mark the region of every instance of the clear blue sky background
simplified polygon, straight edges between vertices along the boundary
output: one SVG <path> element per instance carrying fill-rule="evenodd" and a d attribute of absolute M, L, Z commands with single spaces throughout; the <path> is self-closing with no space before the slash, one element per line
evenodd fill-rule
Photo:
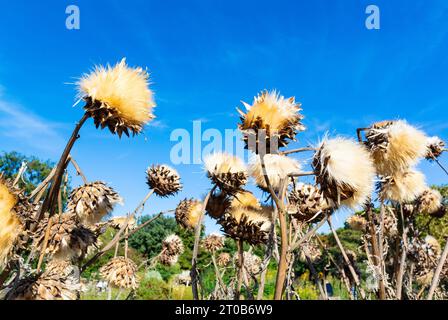
<path fill-rule="evenodd" d="M 82 115 L 81 107 L 72 107 L 75 100 L 75 87 L 71 83 L 95 64 L 115 63 L 126 56 L 130 65 L 147 66 L 151 72 L 158 106 L 156 110 L 157 120 L 147 127 L 145 135 L 132 139 L 119 139 L 107 132 L 95 130 L 91 123 L 84 127 L 81 139 L 72 152 L 90 180 L 103 179 L 117 189 L 126 200 L 126 206 L 117 209 L 116 214 L 123 214 L 132 209 L 147 192 L 144 172 L 149 164 L 170 163 L 170 132 L 177 128 L 191 129 L 193 120 L 202 119 L 204 128 L 234 129 L 238 120 L 234 111 L 241 100 L 250 101 L 261 89 L 277 89 L 287 96 L 295 96 L 302 102 L 309 130 L 300 136 L 299 146 L 315 142 L 325 133 L 354 136 L 355 128 L 365 126 L 376 120 L 404 118 L 431 134 L 447 139 L 448 9 L 448 1 L 315 0 L 311 1 L 142 1 L 82 0 L 41 2 L 25 0 L 2 2 L 0 14 L 0 151 L 16 151 L 56 161 L 75 123 Z M 154 199 L 145 212 L 150 213 L 173 208 L 182 197 L 202 197 L 210 186 L 199 165 L 177 166 L 185 185 L 184 191 L 175 199 Z M 364 23 L 366 18 L 365 9 L 368 4 L 377 4 L 381 11 L 381 30 L 366 30 Z M 77 4 L 81 11 L 81 30 L 65 29 L 65 9 L 70 4 Z M 438 184 L 446 183 L 447 179 L 435 165 L 425 163 L 420 166 L 427 175 L 429 183 Z M 218 229 L 209 220 L 208 232 Z M 340 213 L 340 224 L 348 213 Z M 82 183 L 76 177 L 73 184 Z M 441 160 L 448 163 L 445 155 Z"/>

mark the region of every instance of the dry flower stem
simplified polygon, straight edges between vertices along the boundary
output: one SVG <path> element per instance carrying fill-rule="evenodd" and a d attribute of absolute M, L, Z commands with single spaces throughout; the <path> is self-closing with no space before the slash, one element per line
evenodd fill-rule
<path fill-rule="evenodd" d="M 60 159 L 55 171 L 54 177 L 53 177 L 50 189 L 43 203 L 38 215 L 38 220 L 41 220 L 43 216 L 46 212 L 49 212 L 51 218 L 53 211 L 54 207 L 56 198 L 59 192 L 63 174 L 65 170 L 67 164 L 67 160 L 75 142 L 79 139 L 79 132 L 81 128 L 88 118 L 91 117 L 86 112 L 81 119 L 77 124 L 72 134 Z"/>
<path fill-rule="evenodd" d="M 216 188 L 215 185 L 207 195 L 204 201 L 203 205 L 203 209 L 201 215 L 198 220 L 198 223 L 195 228 L 195 239 L 193 251 L 192 262 L 191 276 L 192 284 L 192 291 L 194 300 L 199 300 L 198 280 L 199 276 L 197 268 L 197 259 L 199 251 L 201 231 L 202 231 L 202 226 L 208 202 L 212 194 Z"/>
<path fill-rule="evenodd" d="M 276 204 L 278 211 L 278 215 L 280 223 L 281 239 L 281 245 L 280 256 L 275 288 L 274 299 L 277 300 L 281 300 L 282 298 L 285 285 L 287 266 L 288 242 L 288 237 L 286 216 L 286 212 L 284 204 L 278 197 L 273 189 L 268 177 L 264 159 L 264 155 L 260 155 L 261 164 L 266 184 L 271 195 Z"/>
<path fill-rule="evenodd" d="M 154 192 L 152 189 L 145 197 L 144 199 L 134 211 L 131 215 L 129 215 L 124 223 L 120 229 L 111 241 L 102 249 L 97 253 L 86 263 L 82 267 L 80 271 L 81 273 L 83 272 L 98 259 L 108 251 L 115 246 L 116 243 L 125 240 L 126 236 L 122 238 L 122 236 L 128 226 L 129 221 L 137 215 L 140 211 L 140 210 L 144 208 L 146 202 L 147 202 Z M 151 221 L 151 222 L 161 216 L 161 214 L 160 214 Z"/>
<path fill-rule="evenodd" d="M 448 256 L 448 238 L 447 238 L 443 253 L 442 254 L 440 258 L 439 262 L 434 274 L 431 285 L 428 295 L 427 300 L 432 300 L 433 298 L 434 293 L 437 287 L 439 282 L 439 278 L 443 268 Z"/>
<path fill-rule="evenodd" d="M 303 243 L 309 240 L 328 220 L 328 216 L 327 216 L 318 223 L 315 228 L 314 228 L 307 232 L 298 242 L 293 244 L 290 249 L 290 251 L 293 251 L 300 247 Z"/>
<path fill-rule="evenodd" d="M 304 148 L 293 149 L 291 150 L 286 151 L 279 153 L 282 155 L 289 155 L 291 154 L 304 152 L 309 151 L 316 151 L 316 148 L 310 147 L 306 147 Z"/>
<path fill-rule="evenodd" d="M 238 275 L 237 290 L 235 296 L 235 300 L 240 300 L 240 297 L 243 279 L 244 263 L 244 245 L 243 240 L 239 239 L 237 242 L 238 256 L 239 256 L 238 265 Z"/>
<path fill-rule="evenodd" d="M 401 251 L 401 255 L 399 269 L 397 274 L 396 285 L 396 299 L 401 301 L 402 297 L 402 292 L 403 282 L 405 267 L 407 252 L 407 228 L 405 225 L 405 221 L 403 211 L 403 206 L 404 205 L 400 204 L 400 215 L 399 215 L 401 226 L 401 232 L 402 230 L 401 238 L 402 242 Z"/>
<path fill-rule="evenodd" d="M 362 288 L 361 287 L 359 278 L 355 271 L 351 262 L 347 255 L 343 246 L 331 222 L 331 218 L 329 216 L 327 221 L 332 233 L 341 252 L 345 262 L 346 263 L 355 282 L 360 292 L 362 300 L 363 299 L 365 299 L 365 294 Z"/>
<path fill-rule="evenodd" d="M 70 154 L 69 159 L 70 161 L 74 167 L 76 171 L 78 176 L 81 176 L 82 180 L 83 180 L 84 184 L 88 184 L 88 181 L 86 177 L 80 168 L 78 164 L 72 156 Z"/>

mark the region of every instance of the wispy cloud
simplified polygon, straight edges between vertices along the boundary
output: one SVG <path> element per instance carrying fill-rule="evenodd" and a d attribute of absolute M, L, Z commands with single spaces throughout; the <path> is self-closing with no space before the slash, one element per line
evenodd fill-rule
<path fill-rule="evenodd" d="M 27 145 L 27 146 L 44 151 L 51 152 L 58 150 L 63 146 L 64 140 L 56 129 L 61 126 L 61 124 L 45 120 L 34 114 L 22 106 L 5 100 L 0 95 L 0 135 L 18 143 Z"/>

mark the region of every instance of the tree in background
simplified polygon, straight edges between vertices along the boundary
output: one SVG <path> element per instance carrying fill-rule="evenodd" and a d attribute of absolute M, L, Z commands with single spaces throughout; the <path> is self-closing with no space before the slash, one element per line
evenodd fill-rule
<path fill-rule="evenodd" d="M 33 156 L 26 156 L 14 151 L 12 152 L 4 152 L 0 157 L 0 171 L 4 174 L 5 178 L 14 179 L 19 171 L 23 162 L 27 163 L 27 169 L 23 176 L 23 180 L 19 181 L 19 186 L 23 188 L 29 195 L 48 175 L 51 171 L 54 164 L 49 161 L 43 161 Z"/>

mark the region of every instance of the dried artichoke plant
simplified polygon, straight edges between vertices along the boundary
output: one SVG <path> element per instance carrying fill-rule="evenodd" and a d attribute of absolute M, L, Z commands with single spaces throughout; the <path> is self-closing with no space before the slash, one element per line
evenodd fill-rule
<path fill-rule="evenodd" d="M 67 261 L 53 261 L 48 264 L 44 273 L 35 275 L 31 275 L 21 279 L 13 289 L 9 291 L 6 297 L 7 300 L 46 300 L 50 301 L 55 300 L 78 300 L 80 295 L 81 287 L 79 280 L 79 269 Z"/>
<path fill-rule="evenodd" d="M 111 260 L 99 270 L 102 278 L 106 280 L 109 284 L 115 287 L 125 289 L 130 289 L 134 290 L 138 288 L 139 280 L 137 274 L 137 266 L 131 259 L 123 257 L 116 257 Z"/>
<path fill-rule="evenodd" d="M 78 82 L 79 97 L 87 103 L 84 107 L 85 113 L 75 128 L 56 167 L 49 191 L 40 209 L 39 220 L 48 210 L 52 215 L 59 192 L 62 177 L 70 152 L 79 136 L 80 129 L 89 118 L 93 118 L 95 125 L 102 128 L 108 127 L 111 132 L 120 136 L 124 133 L 129 136 L 130 131 L 133 135 L 141 133 L 145 124 L 154 119 L 152 112 L 155 105 L 152 92 L 149 87 L 149 74 L 141 68 L 132 68 L 127 65 L 124 58 L 119 64 L 105 67 L 98 66 L 90 73 L 83 76 Z"/>
<path fill-rule="evenodd" d="M 175 265 L 178 261 L 180 255 L 184 252 L 184 248 L 183 243 L 179 236 L 173 234 L 164 239 L 162 243 L 162 251 L 158 257 L 158 261 L 162 264 L 167 266 L 171 266 Z"/>
<path fill-rule="evenodd" d="M 75 213 L 81 222 L 86 225 L 92 226 L 98 223 L 106 216 L 112 212 L 116 204 L 123 204 L 123 199 L 111 187 L 107 186 L 104 182 L 98 181 L 81 186 L 71 192 L 67 206 L 67 211 L 70 212 Z"/>
<path fill-rule="evenodd" d="M 238 109 L 241 119 L 239 127 L 243 134 L 246 148 L 257 153 L 276 153 L 278 148 L 287 146 L 290 141 L 295 139 L 297 132 L 306 130 L 302 122 L 304 117 L 299 113 L 301 110 L 301 105 L 297 103 L 293 97 L 288 99 L 285 98 L 275 91 L 269 92 L 265 91 L 256 96 L 252 105 L 244 103 L 246 113 Z"/>
<path fill-rule="evenodd" d="M 5 267 L 10 259 L 22 245 L 23 239 L 28 233 L 30 224 L 34 217 L 35 206 L 30 203 L 22 191 L 13 185 L 10 181 L 3 179 L 0 174 L 0 270 Z"/>
<path fill-rule="evenodd" d="M 242 160 L 237 157 L 224 153 L 217 153 L 207 156 L 204 160 L 205 168 L 208 176 L 217 187 L 224 192 L 230 195 L 241 190 L 247 182 L 248 178 L 247 168 Z"/>

